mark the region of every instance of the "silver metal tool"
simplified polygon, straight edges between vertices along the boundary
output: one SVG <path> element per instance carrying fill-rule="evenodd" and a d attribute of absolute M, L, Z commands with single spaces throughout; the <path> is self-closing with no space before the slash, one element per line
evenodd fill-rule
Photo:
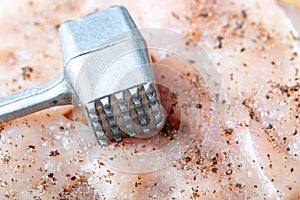
<path fill-rule="evenodd" d="M 80 107 L 85 114 L 87 122 L 92 129 L 101 145 L 107 145 L 113 141 L 119 142 L 124 137 L 149 137 L 156 133 L 164 124 L 164 115 L 154 83 L 151 65 L 145 41 L 125 8 L 120 6 L 112 6 L 107 10 L 89 15 L 81 19 L 68 21 L 61 25 L 59 30 L 64 60 L 64 74 L 47 83 L 0 99 L 0 124 L 53 106 L 74 104 Z"/>

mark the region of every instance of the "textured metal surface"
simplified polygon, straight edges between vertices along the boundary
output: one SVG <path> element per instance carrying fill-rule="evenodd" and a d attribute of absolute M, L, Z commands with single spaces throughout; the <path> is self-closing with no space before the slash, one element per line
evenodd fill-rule
<path fill-rule="evenodd" d="M 164 114 L 160 106 L 160 102 L 155 87 L 151 84 L 142 84 L 123 91 L 112 94 L 108 96 L 97 99 L 86 106 L 95 132 L 100 144 L 104 145 L 109 143 L 109 141 L 114 141 L 118 142 L 125 137 L 137 137 L 142 138 L 151 136 L 161 129 L 164 124 Z"/>
<path fill-rule="evenodd" d="M 150 136 L 163 125 L 163 112 L 161 111 L 159 98 L 153 85 L 153 77 L 148 52 L 145 42 L 125 8 L 118 6 L 114 6 L 106 10 L 98 13 L 91 14 L 81 19 L 66 22 L 60 28 L 60 35 L 64 60 L 64 74 L 49 82 L 31 89 L 23 91 L 7 97 L 0 99 L 0 123 L 6 122 L 13 119 L 17 118 L 54 106 L 73 104 L 79 104 L 86 117 L 88 123 L 95 133 L 98 140 L 101 145 L 107 145 L 112 141 L 120 142 L 124 137 L 146 137 Z"/>

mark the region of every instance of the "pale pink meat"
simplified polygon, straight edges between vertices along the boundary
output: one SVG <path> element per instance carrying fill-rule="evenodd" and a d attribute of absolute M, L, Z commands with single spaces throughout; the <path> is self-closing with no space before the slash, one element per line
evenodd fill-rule
<path fill-rule="evenodd" d="M 220 128 L 217 141 L 203 138 L 203 133 L 208 122 L 204 114 L 209 113 L 210 103 L 204 90 L 195 100 L 201 102 L 202 107 L 199 111 L 201 123 L 198 136 L 185 154 L 170 166 L 151 173 L 132 174 L 111 169 L 92 157 L 83 144 L 77 131 L 88 132 L 87 126 L 81 123 L 76 124 L 66 117 L 73 107 L 54 108 L 13 121 L 0 127 L 1 134 L 0 147 L 0 199 L 7 199 L 238 199 L 300 199 L 300 81 L 299 36 L 291 21 L 275 0 L 244 0 L 218 1 L 214 0 L 140 1 L 127 0 L 121 1 L 15 1 L 0 1 L 0 97 L 31 87 L 49 80 L 60 73 L 63 69 L 58 34 L 58 26 L 66 20 L 79 18 L 91 12 L 102 10 L 115 3 L 126 6 L 139 28 L 162 28 L 175 30 L 205 49 L 216 65 L 224 85 L 226 100 L 224 104 L 226 111 L 224 124 Z M 157 62 L 167 64 L 178 71 L 189 82 L 193 83 L 193 69 L 181 67 L 175 59 L 171 57 Z M 156 67 L 155 72 L 157 79 L 165 84 L 176 83 L 181 77 L 170 76 L 168 72 Z M 184 96 L 187 88 L 178 88 L 178 96 Z M 194 84 L 191 88 L 196 89 L 199 85 Z M 162 94 L 163 101 L 168 95 Z"/>

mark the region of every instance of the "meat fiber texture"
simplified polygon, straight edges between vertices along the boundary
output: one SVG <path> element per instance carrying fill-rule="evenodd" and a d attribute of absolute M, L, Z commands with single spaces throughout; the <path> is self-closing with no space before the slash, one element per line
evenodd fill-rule
<path fill-rule="evenodd" d="M 74 0 L 70 1 L 0 1 L 0 97 L 5 96 L 50 80 L 62 72 L 63 68 L 58 32 L 58 26 L 67 20 L 80 18 L 92 12 L 100 11 L 114 4 L 123 5 L 128 9 L 139 28 L 155 28 L 172 30 L 185 37 L 186 44 L 195 43 L 205 51 L 214 64 L 223 87 L 225 99 L 222 103 L 224 110 L 224 120 L 215 133 L 218 137 L 211 137 L 204 133 L 209 123 L 211 101 L 208 92 L 194 81 L 198 79 L 193 68 L 186 67 L 173 56 L 161 58 L 153 52 L 153 61 L 158 65 L 167 65 L 176 70 L 177 74 L 159 67 L 154 67 L 155 76 L 160 83 L 168 85 L 178 84 L 177 91 L 168 92 L 162 88 L 161 96 L 171 122 L 177 123 L 180 107 L 175 105 L 172 92 L 183 99 L 188 97 L 181 79 L 191 83 L 196 95 L 194 107 L 198 109 L 199 128 L 195 127 L 193 115 L 183 117 L 183 121 L 189 124 L 188 128 L 198 130 L 197 135 L 183 154 L 169 165 L 156 171 L 145 173 L 127 173 L 111 168 L 91 155 L 78 132 L 88 132 L 89 128 L 79 118 L 69 117 L 73 111 L 73 106 L 53 108 L 1 125 L 0 156 L 0 199 L 300 199 L 300 82 L 299 35 L 291 20 L 275 0 L 258 1 L 232 0 L 220 1 L 216 0 L 136 1 L 131 0 L 111 1 Z M 168 132 L 167 128 L 161 130 Z"/>

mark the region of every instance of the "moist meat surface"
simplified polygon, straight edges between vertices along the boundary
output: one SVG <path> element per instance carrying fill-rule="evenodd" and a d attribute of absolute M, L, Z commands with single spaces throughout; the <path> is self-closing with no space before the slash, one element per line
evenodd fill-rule
<path fill-rule="evenodd" d="M 58 26 L 66 20 L 80 18 L 91 12 L 103 10 L 112 4 L 120 4 L 126 6 L 139 28 L 150 27 L 172 29 L 184 35 L 187 41 L 193 41 L 204 48 L 215 64 L 224 85 L 226 101 L 224 102 L 225 114 L 224 123 L 220 128 L 217 141 L 206 138 L 197 137 L 184 155 L 171 165 L 156 172 L 135 174 L 126 173 L 111 169 L 92 157 L 82 143 L 77 131 L 88 132 L 87 126 L 80 123 L 75 127 L 74 122 L 66 117 L 72 111 L 72 107 L 54 108 L 13 121 L 0 127 L 0 195 L 1 199 L 195 199 L 300 199 L 300 70 L 298 35 L 291 22 L 274 0 L 254 1 L 239 0 L 223 1 L 210 0 L 196 1 L 191 0 L 141 1 L 126 0 L 122 1 L 18 1 L 0 1 L 0 97 L 49 81 L 63 70 L 58 33 Z M 176 84 L 182 77 L 189 82 L 194 83 L 194 70 L 180 65 L 172 58 L 156 61 L 166 63 L 181 73 L 177 77 L 156 67 L 155 72 L 157 78 L 161 83 Z M 201 104 L 196 105 L 202 117 L 198 136 L 205 130 L 205 125 L 209 123 L 204 116 L 209 110 L 209 104 L 203 93 L 197 93 Z M 178 88 L 177 95 L 184 96 L 185 88 Z M 173 101 L 164 101 L 169 110 Z M 167 92 L 162 94 L 163 99 L 169 99 Z M 174 117 L 169 120 L 176 120 L 177 106 Z M 192 83 L 194 89 L 201 86 Z"/>

